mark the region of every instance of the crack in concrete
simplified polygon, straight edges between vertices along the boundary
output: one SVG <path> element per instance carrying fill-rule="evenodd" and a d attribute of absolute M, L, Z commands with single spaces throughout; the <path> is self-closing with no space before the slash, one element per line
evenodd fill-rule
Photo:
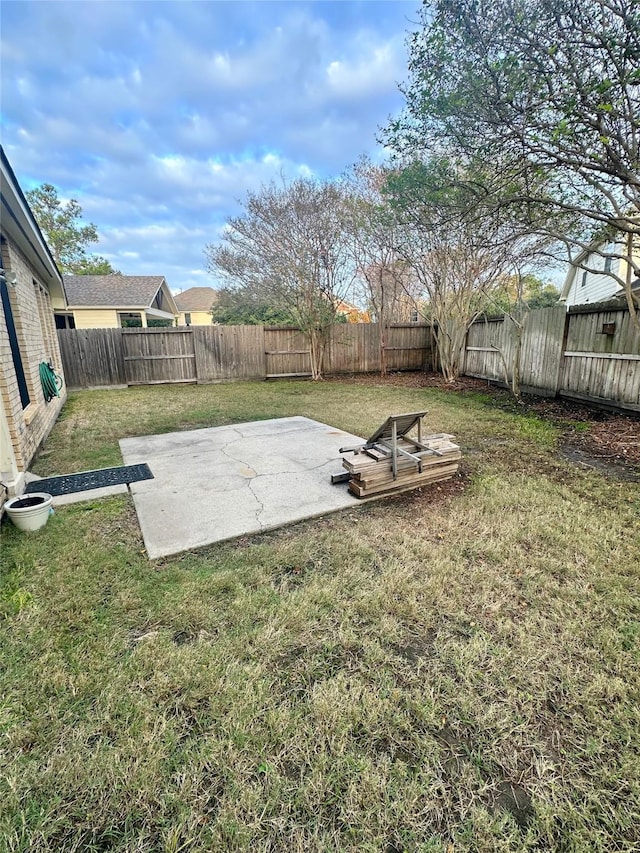
<path fill-rule="evenodd" d="M 253 480 L 266 475 L 261 475 L 256 472 L 249 463 L 244 460 L 238 458 L 231 455 L 227 452 L 227 448 L 231 445 L 243 440 L 245 438 L 239 430 L 231 428 L 239 436 L 238 438 L 227 442 L 220 450 L 228 459 L 245 466 L 245 468 L 254 472 L 254 477 L 246 477 L 246 485 L 253 496 L 258 506 L 255 512 L 256 523 L 259 525 L 261 531 L 264 531 L 264 526 L 261 520 L 260 516 L 265 510 L 264 504 L 258 497 L 253 488 Z"/>
<path fill-rule="evenodd" d="M 259 524 L 261 532 L 265 530 L 264 525 L 260 517 L 265 511 L 265 507 L 262 501 L 258 497 L 255 492 L 253 488 L 253 479 L 257 479 L 258 477 L 248 480 L 248 487 L 255 499 L 259 506 L 259 508 L 256 512 L 256 522 Z"/>

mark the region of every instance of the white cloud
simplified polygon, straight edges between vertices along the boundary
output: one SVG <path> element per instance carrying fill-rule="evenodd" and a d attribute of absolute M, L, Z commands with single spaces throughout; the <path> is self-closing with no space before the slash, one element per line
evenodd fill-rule
<path fill-rule="evenodd" d="M 60 196 L 78 198 L 88 221 L 96 222 L 101 239 L 96 249 L 126 273 L 163 273 L 173 286 L 188 287 L 209 277 L 204 268 L 203 245 L 218 240 L 228 216 L 238 212 L 238 199 L 284 172 L 287 178 L 336 175 L 365 152 L 379 156 L 375 132 L 400 101 L 394 85 L 403 73 L 404 12 L 414 11 L 414 3 L 376 3 L 376 16 L 370 15 L 371 4 L 153 3 L 6 3 L 3 12 L 3 64 L 2 91 L 4 147 L 25 189 L 45 181 L 58 186 Z"/>
<path fill-rule="evenodd" d="M 357 39 L 355 45 L 357 52 L 355 59 L 332 60 L 327 67 L 326 76 L 330 90 L 340 97 L 351 99 L 379 95 L 383 92 L 393 91 L 403 75 L 404 50 L 401 41 L 397 38 L 384 42 L 377 41 L 367 37 Z"/>

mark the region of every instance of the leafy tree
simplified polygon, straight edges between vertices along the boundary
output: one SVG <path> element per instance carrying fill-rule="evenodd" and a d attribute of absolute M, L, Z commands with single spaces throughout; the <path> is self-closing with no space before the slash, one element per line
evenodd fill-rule
<path fill-rule="evenodd" d="M 237 289 L 223 288 L 218 291 L 218 297 L 211 312 L 214 322 L 225 325 L 296 325 L 290 312 L 264 301 L 260 294 L 252 294 L 248 288 Z"/>
<path fill-rule="evenodd" d="M 551 307 L 557 304 L 560 296 L 560 291 L 553 285 L 544 281 L 533 273 L 513 273 L 505 277 L 500 288 L 492 300 L 489 309 L 492 313 L 498 314 L 510 312 L 519 305 L 528 310 L 535 310 L 540 308 Z"/>
<path fill-rule="evenodd" d="M 58 267 L 63 273 L 104 275 L 118 273 L 104 257 L 87 255 L 87 247 L 99 239 L 96 227 L 93 223 L 81 224 L 82 209 L 77 200 L 72 199 L 64 204 L 60 201 L 56 188 L 52 184 L 45 183 L 26 193 L 27 200 L 42 231 Z"/>
<path fill-rule="evenodd" d="M 524 296 L 528 309 L 533 310 L 556 306 L 560 297 L 560 291 L 552 284 L 546 283 L 538 278 L 531 274 L 524 277 L 524 283 L 525 289 Z"/>
<path fill-rule="evenodd" d="M 471 324 L 488 309 L 496 297 L 503 291 L 505 279 L 521 262 L 522 258 L 536 254 L 541 249 L 532 237 L 491 205 L 492 198 L 477 194 L 474 188 L 478 183 L 470 169 L 462 170 L 446 158 L 440 157 L 423 162 L 417 161 L 389 175 L 387 193 L 398 222 L 398 253 L 403 257 L 420 289 L 423 312 L 434 325 L 440 368 L 445 378 L 451 382 L 459 375 L 466 334 Z"/>
<path fill-rule="evenodd" d="M 309 341 L 312 378 L 322 378 L 323 360 L 331 325 L 335 321 L 338 305 L 347 297 L 353 278 L 344 223 L 344 197 L 338 186 L 306 179 L 298 179 L 290 183 L 270 184 L 246 195 L 243 214 L 230 219 L 220 245 L 208 245 L 205 249 L 209 269 L 226 279 L 230 287 L 259 297 L 263 302 L 287 313 L 306 335 Z"/>
<path fill-rule="evenodd" d="M 398 152 L 447 151 L 449 155 L 494 165 L 494 182 L 501 183 L 501 200 L 521 216 L 536 206 L 580 220 L 582 229 L 572 232 L 548 229 L 583 248 L 595 236 L 619 234 L 636 278 L 640 269 L 631 252 L 632 238 L 640 232 L 640 8 L 637 0 L 426 0 L 422 9 L 422 27 L 410 40 L 410 79 L 404 90 L 407 105 L 402 116 L 390 125 L 386 141 Z M 630 308 L 635 318 L 630 276 L 618 282 L 625 287 Z"/>
<path fill-rule="evenodd" d="M 121 271 L 115 269 L 107 259 L 98 255 L 89 255 L 81 261 L 74 265 L 73 274 L 80 275 L 122 275 Z"/>

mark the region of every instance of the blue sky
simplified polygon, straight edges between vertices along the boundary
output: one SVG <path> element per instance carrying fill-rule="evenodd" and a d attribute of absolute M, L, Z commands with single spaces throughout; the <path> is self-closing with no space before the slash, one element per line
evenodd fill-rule
<path fill-rule="evenodd" d="M 2 3 L 2 143 L 24 190 L 46 181 L 57 187 L 62 198 L 77 197 L 84 210 L 84 219 L 96 223 L 102 240 L 93 248 L 126 274 L 164 274 L 173 290 L 215 283 L 205 270 L 204 245 L 217 240 L 227 216 L 238 211 L 237 199 L 282 173 L 289 179 L 299 175 L 336 176 L 363 154 L 381 158 L 376 132 L 403 105 L 398 85 L 406 76 L 406 34 L 413 29 L 419 1 L 317 2 L 151 2 L 25 0 Z"/>

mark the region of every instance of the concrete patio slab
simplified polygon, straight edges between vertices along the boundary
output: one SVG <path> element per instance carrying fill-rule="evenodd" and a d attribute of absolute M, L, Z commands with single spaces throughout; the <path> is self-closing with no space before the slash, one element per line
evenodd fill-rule
<path fill-rule="evenodd" d="M 243 535 L 262 532 L 308 518 L 322 515 L 362 503 L 347 492 L 347 484 L 331 485 L 329 476 L 342 470 L 339 450 L 342 446 L 361 443 L 362 439 L 325 424 L 303 417 L 290 417 L 212 428 L 119 440 L 125 465 L 147 462 L 155 479 L 132 483 L 130 487 L 149 558 L 155 559 Z"/>

